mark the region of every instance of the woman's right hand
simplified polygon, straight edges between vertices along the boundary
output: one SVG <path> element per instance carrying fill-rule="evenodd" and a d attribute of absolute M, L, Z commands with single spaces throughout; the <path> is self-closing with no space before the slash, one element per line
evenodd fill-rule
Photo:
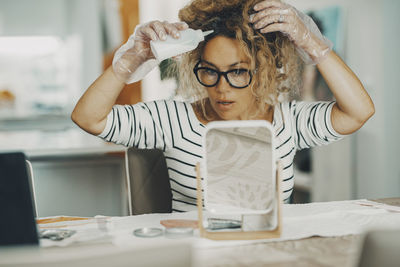
<path fill-rule="evenodd" d="M 113 70 L 117 77 L 126 83 L 132 83 L 141 79 L 152 69 L 157 65 L 157 63 L 150 47 L 150 41 L 161 40 L 165 40 L 168 34 L 175 38 L 179 38 L 179 31 L 187 29 L 188 25 L 183 22 L 172 23 L 156 21 L 138 25 L 135 30 L 134 34 L 131 35 L 126 43 L 116 51 L 113 61 Z M 145 66 L 141 66 L 148 61 L 152 60 Z"/>

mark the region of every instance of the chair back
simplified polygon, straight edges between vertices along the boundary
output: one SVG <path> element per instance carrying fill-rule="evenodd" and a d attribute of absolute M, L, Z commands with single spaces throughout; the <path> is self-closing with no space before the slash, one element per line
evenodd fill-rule
<path fill-rule="evenodd" d="M 166 161 L 162 151 L 158 149 L 145 149 L 129 148 L 126 153 L 126 174 L 127 180 L 129 215 L 135 215 L 153 213 L 168 213 L 172 212 L 172 195 Z"/>
<path fill-rule="evenodd" d="M 400 266 L 400 229 L 398 228 L 396 229 L 373 230 L 366 233 L 364 237 L 363 243 L 361 248 L 361 252 L 359 256 L 358 267 L 373 267 L 377 266 L 384 267 L 396 267 Z"/>

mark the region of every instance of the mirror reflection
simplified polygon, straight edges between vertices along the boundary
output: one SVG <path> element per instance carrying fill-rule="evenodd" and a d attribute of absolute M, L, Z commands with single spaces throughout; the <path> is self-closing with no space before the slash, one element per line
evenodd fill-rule
<path fill-rule="evenodd" d="M 204 187 L 204 193 L 205 209 L 210 213 L 206 217 L 206 222 L 208 229 L 239 228 L 245 216 L 263 216 L 268 215 L 269 220 L 273 220 L 276 194 L 275 171 L 275 163 L 273 151 L 273 141 L 271 127 L 266 121 L 248 121 L 248 126 L 245 122 L 229 123 L 220 122 L 206 126 L 209 128 L 205 135 L 206 165 L 206 171 Z M 268 222 L 269 228 L 275 224 Z"/>

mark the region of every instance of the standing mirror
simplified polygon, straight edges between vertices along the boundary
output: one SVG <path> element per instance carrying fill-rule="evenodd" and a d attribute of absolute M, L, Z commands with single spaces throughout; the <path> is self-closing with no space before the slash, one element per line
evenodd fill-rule
<path fill-rule="evenodd" d="M 274 133 L 272 125 L 266 121 L 256 121 L 228 121 L 212 122 L 207 124 L 205 133 L 203 137 L 204 162 L 198 171 L 198 203 L 200 230 L 202 236 L 213 239 L 252 239 L 274 237 L 280 236 L 280 205 L 279 182 L 274 149 Z"/>

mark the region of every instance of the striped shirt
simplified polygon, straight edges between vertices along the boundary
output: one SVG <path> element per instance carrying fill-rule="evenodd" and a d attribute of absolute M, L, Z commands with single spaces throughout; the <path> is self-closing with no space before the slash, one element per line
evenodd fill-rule
<path fill-rule="evenodd" d="M 173 197 L 173 211 L 187 211 L 196 209 L 196 179 L 195 164 L 202 161 L 202 136 L 205 130 L 205 126 L 197 118 L 190 102 L 182 102 L 170 100 L 161 100 L 133 105 L 115 105 L 108 115 L 105 130 L 98 136 L 106 140 L 129 147 L 146 148 L 157 148 L 163 150 L 166 160 Z M 294 182 L 293 160 L 297 150 L 318 145 L 324 145 L 341 138 L 340 134 L 336 133 L 331 124 L 331 112 L 334 102 L 300 102 L 293 101 L 276 104 L 272 124 L 276 134 L 276 154 L 283 166 L 282 181 L 283 200 L 287 203 L 293 190 Z"/>

